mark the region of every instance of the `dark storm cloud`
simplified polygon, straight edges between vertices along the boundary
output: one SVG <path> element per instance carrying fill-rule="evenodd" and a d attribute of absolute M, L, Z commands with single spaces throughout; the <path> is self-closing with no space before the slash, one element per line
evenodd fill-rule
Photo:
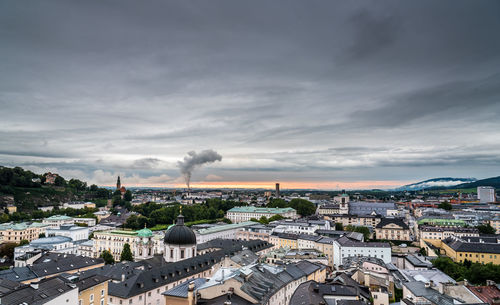
<path fill-rule="evenodd" d="M 0 5 L 0 83 L 0 164 L 25 165 L 39 171 L 50 170 L 102 183 L 119 174 L 136 183 L 165 183 L 182 182 L 175 164 L 187 151 L 214 148 L 225 158 L 217 167 L 207 166 L 195 174 L 194 180 L 217 176 L 217 180 L 343 180 L 389 179 L 416 180 L 434 175 L 495 176 L 500 168 L 499 155 L 500 45 L 500 4 L 496 1 L 414 1 L 342 2 L 306 1 L 160 1 L 154 2 L 120 1 L 51 1 L 42 2 L 2 1 Z"/>

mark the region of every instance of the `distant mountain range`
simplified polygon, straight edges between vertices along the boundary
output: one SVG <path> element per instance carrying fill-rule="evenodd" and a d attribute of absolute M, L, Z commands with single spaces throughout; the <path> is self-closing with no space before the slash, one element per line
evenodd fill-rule
<path fill-rule="evenodd" d="M 433 188 L 439 188 L 456 187 L 456 186 L 475 182 L 478 180 L 474 178 L 460 178 L 444 177 L 442 178 L 436 178 L 423 181 L 411 184 L 406 185 L 398 188 L 395 190 L 402 191 L 413 191 L 426 189 Z"/>
<path fill-rule="evenodd" d="M 491 186 L 496 188 L 500 188 L 500 176 L 483 179 L 478 180 L 474 178 L 454 178 L 450 177 L 438 178 L 431 179 L 403 186 L 394 190 L 401 191 L 412 191 L 428 189 L 448 189 L 446 188 L 460 189 L 475 188 L 479 186 Z"/>

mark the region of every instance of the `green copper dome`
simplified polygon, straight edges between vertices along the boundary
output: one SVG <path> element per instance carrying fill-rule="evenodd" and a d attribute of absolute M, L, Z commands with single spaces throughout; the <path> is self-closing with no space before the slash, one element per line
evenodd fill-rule
<path fill-rule="evenodd" d="M 151 230 L 147 228 L 142 229 L 135 232 L 137 232 L 137 236 L 142 237 L 151 237 L 153 234 Z"/>

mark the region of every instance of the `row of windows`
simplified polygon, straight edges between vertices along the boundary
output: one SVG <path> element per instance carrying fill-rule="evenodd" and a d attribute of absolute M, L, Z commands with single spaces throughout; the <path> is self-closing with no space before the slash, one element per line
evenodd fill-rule
<path fill-rule="evenodd" d="M 473 257 L 473 254 L 468 254 L 466 252 L 464 256 L 467 257 Z M 491 259 L 494 257 L 495 260 L 497 257 L 497 255 L 489 255 L 490 260 Z M 475 257 L 478 258 L 479 258 L 479 254 L 475 254 Z M 483 254 L 481 254 L 481 258 L 483 258 L 486 256 Z M 462 253 L 459 253 L 459 256 L 462 257 Z"/>

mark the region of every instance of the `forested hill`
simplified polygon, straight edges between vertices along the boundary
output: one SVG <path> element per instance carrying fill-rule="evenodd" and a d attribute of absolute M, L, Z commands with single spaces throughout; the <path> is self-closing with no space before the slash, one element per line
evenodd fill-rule
<path fill-rule="evenodd" d="M 75 179 L 66 180 L 62 177 L 56 174 L 52 174 L 52 180 L 49 173 L 39 175 L 19 167 L 11 168 L 0 166 L 0 208 L 4 208 L 9 204 L 13 204 L 18 207 L 18 211 L 29 212 L 43 206 L 58 204 L 65 202 L 79 200 L 100 200 L 105 201 L 112 195 L 110 190 L 93 185 L 88 186 L 86 182 Z"/>

